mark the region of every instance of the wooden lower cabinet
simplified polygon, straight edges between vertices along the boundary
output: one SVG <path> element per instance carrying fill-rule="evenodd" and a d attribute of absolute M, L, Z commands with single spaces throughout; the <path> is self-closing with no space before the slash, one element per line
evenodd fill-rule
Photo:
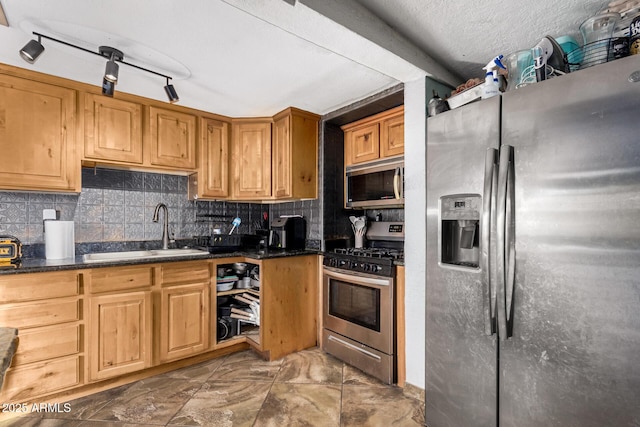
<path fill-rule="evenodd" d="M 318 280 L 318 256 L 314 255 L 307 256 L 287 257 L 262 260 L 260 273 L 262 282 L 260 290 L 261 310 L 260 344 L 261 350 L 267 354 L 270 360 L 278 359 L 288 354 L 317 345 Z"/>
<path fill-rule="evenodd" d="M 208 283 L 171 286 L 161 290 L 160 343 L 160 362 L 166 362 L 190 356 L 208 350 L 209 320 L 209 308 Z"/>
<path fill-rule="evenodd" d="M 0 397 L 3 402 L 18 402 L 44 395 L 66 390 L 82 384 L 82 358 L 78 355 L 52 359 L 32 364 L 25 365 L 14 368 L 7 372 Z"/>
<path fill-rule="evenodd" d="M 211 273 L 211 263 L 206 260 L 196 260 L 170 263 L 165 263 L 157 268 L 157 283 L 154 289 L 156 306 L 155 311 L 157 320 L 155 327 L 157 363 L 164 363 L 201 353 L 209 349 L 210 316 L 209 311 L 209 292 Z"/>
<path fill-rule="evenodd" d="M 83 384 L 84 360 L 83 336 L 84 321 L 78 271 L 64 271 L 62 272 L 40 273 L 0 276 L 0 326 L 18 328 L 18 345 L 10 368 L 6 374 L 0 394 L 0 402 L 17 402 L 71 389 Z"/>
<path fill-rule="evenodd" d="M 90 322 L 89 345 L 90 349 L 89 372 L 90 380 L 95 381 L 143 369 L 151 366 L 152 355 L 151 304 L 151 291 L 137 291 L 120 294 L 92 296 L 90 300 Z"/>
<path fill-rule="evenodd" d="M 241 257 L 108 267 L 45 273 L 26 273 L 0 276 L 0 325 L 19 328 L 19 343 L 11 368 L 7 371 L 0 394 L 0 402 L 26 402 L 79 391 L 104 388 L 106 384 L 123 384 L 130 375 L 147 375 L 170 366 L 188 366 L 190 359 L 200 361 L 248 348 L 247 343 L 267 359 L 272 360 L 317 345 L 318 309 L 318 255 L 310 255 L 257 260 Z M 222 343 L 215 342 L 216 297 L 215 276 L 216 266 L 244 262 L 260 266 L 261 287 L 252 294 L 260 297 L 261 309 L 260 328 L 255 335 L 240 336 Z"/>

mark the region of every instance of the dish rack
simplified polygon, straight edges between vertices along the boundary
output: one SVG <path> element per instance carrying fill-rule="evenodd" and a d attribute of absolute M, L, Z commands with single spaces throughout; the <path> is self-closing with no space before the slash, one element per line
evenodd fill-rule
<path fill-rule="evenodd" d="M 626 54 L 618 50 L 616 45 L 618 38 L 611 38 L 590 43 L 575 49 L 565 55 L 571 72 L 590 67 L 594 65 L 600 64 L 612 61 L 628 54 L 628 41 L 627 46 Z"/>

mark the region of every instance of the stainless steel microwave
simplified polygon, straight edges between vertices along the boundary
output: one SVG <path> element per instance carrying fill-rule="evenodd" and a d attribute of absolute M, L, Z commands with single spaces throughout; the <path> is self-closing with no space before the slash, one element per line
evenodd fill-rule
<path fill-rule="evenodd" d="M 356 165 L 346 166 L 345 183 L 345 207 L 355 209 L 404 207 L 404 159 L 392 158 Z"/>

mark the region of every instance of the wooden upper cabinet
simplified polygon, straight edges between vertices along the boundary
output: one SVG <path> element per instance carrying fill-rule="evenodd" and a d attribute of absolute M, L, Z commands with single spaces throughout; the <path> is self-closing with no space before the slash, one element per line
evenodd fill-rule
<path fill-rule="evenodd" d="M 200 159 L 198 174 L 191 175 L 189 179 L 189 194 L 190 198 L 227 198 L 229 195 L 229 168 L 230 146 L 229 138 L 230 132 L 230 124 L 224 121 L 208 118 L 201 118 Z"/>
<path fill-rule="evenodd" d="M 404 107 L 400 106 L 392 109 L 343 126 L 345 146 L 345 165 L 350 165 L 372 161 L 389 157 L 400 156 L 404 154 Z"/>
<path fill-rule="evenodd" d="M 142 104 L 106 97 L 102 95 L 85 93 L 84 98 L 84 158 L 87 159 L 141 164 L 143 160 L 142 139 Z"/>
<path fill-rule="evenodd" d="M 232 131 L 233 138 L 232 155 L 232 198 L 240 200 L 255 200 L 271 197 L 271 119 L 254 119 L 250 120 L 240 119 L 233 122 Z"/>
<path fill-rule="evenodd" d="M 272 137 L 272 184 L 273 182 L 272 195 L 276 198 L 287 198 L 292 196 L 293 190 L 291 168 L 292 164 L 291 133 L 291 116 L 287 114 L 279 118 L 274 118 Z"/>
<path fill-rule="evenodd" d="M 196 116 L 171 110 L 149 106 L 149 129 L 150 163 L 155 166 L 161 166 L 179 169 L 196 170 Z"/>
<path fill-rule="evenodd" d="M 378 159 L 380 155 L 379 126 L 378 123 L 374 123 L 355 128 L 347 132 L 346 139 L 349 143 L 350 155 L 349 164 L 361 163 L 364 162 Z"/>
<path fill-rule="evenodd" d="M 272 150 L 272 195 L 275 199 L 298 198 L 317 198 L 318 180 L 318 124 L 320 117 L 314 114 L 293 108 L 290 108 L 274 116 Z"/>
<path fill-rule="evenodd" d="M 17 190 L 65 191 L 80 192 L 80 163 L 77 158 L 76 95 L 75 90 L 8 75 L 0 74 L 0 151 L 2 155 L 2 164 L 0 168 L 0 189 Z"/>
<path fill-rule="evenodd" d="M 380 152 L 381 158 L 390 157 L 404 154 L 404 119 L 403 110 L 400 113 L 383 120 L 380 124 Z"/>

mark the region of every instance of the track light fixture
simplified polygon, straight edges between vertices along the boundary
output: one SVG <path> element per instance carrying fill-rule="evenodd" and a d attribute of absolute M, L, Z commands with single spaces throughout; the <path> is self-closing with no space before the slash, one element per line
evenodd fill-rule
<path fill-rule="evenodd" d="M 114 48 L 106 46 L 100 46 L 99 51 L 100 55 L 107 57 L 109 59 L 106 65 L 104 79 L 115 84 L 117 83 L 118 78 L 119 66 L 115 61 L 117 60 L 122 62 L 124 56 L 122 52 Z"/>
<path fill-rule="evenodd" d="M 170 103 L 174 103 L 180 100 L 177 93 L 173 85 L 169 82 L 170 78 L 167 78 L 166 81 L 167 84 L 164 87 L 166 93 Z"/>
<path fill-rule="evenodd" d="M 112 97 L 115 91 L 115 86 L 118 80 L 119 67 L 118 62 L 143 71 L 165 78 L 167 83 L 164 89 L 171 103 L 177 102 L 179 98 L 173 85 L 168 82 L 173 78 L 164 74 L 133 64 L 124 61 L 124 54 L 120 50 L 107 46 L 100 46 L 97 52 L 39 33 L 32 32 L 37 37 L 37 41 L 33 39 L 28 42 L 20 51 L 21 57 L 32 65 L 45 49 L 40 40 L 43 38 L 99 56 L 108 58 L 105 69 L 105 73 L 103 77 L 102 90 L 103 94 Z"/>
<path fill-rule="evenodd" d="M 42 53 L 44 51 L 44 47 L 41 43 L 41 37 L 42 36 L 38 35 L 38 39 L 37 41 L 33 39 L 28 42 L 20 51 L 21 56 L 27 63 L 33 64 Z"/>

